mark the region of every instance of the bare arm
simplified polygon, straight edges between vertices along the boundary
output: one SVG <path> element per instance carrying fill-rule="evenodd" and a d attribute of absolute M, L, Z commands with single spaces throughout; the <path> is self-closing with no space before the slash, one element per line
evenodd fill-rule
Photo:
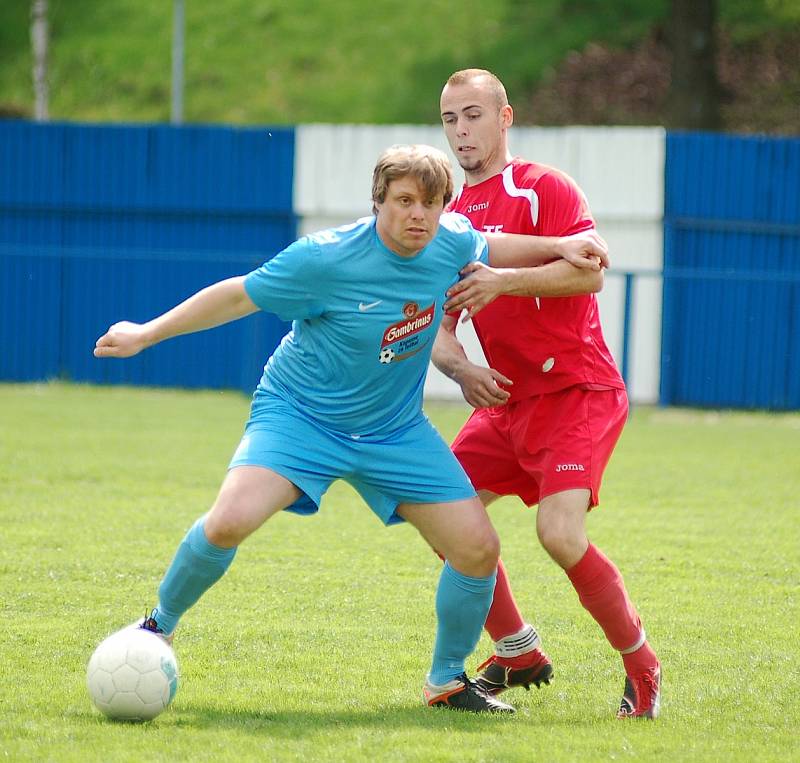
<path fill-rule="evenodd" d="M 549 237 L 518 234 L 484 233 L 489 245 L 489 262 L 491 266 L 503 268 L 537 266 L 559 259 L 564 259 L 579 268 L 598 270 L 602 267 L 610 267 L 607 243 L 594 229 L 562 237 Z"/>
<path fill-rule="evenodd" d="M 464 277 L 447 291 L 448 300 L 443 307 L 447 311 L 468 310 L 463 320 L 468 320 L 500 295 L 547 297 L 561 297 L 600 292 L 604 283 L 604 275 L 602 267 L 596 270 L 576 267 L 563 259 L 537 267 L 500 269 L 488 267 L 480 263 L 472 263 L 460 271 Z"/>
<path fill-rule="evenodd" d="M 461 386 L 463 396 L 468 403 L 476 408 L 503 405 L 510 398 L 510 393 L 499 385 L 511 386 L 513 382 L 495 370 L 474 364 L 467 358 L 462 345 L 455 335 L 457 316 L 445 315 L 436 337 L 432 354 L 432 361 L 439 370 Z"/>
<path fill-rule="evenodd" d="M 217 326 L 245 316 L 259 310 L 244 290 L 244 276 L 238 276 L 214 284 L 202 290 L 162 315 L 144 324 L 140 324 L 124 321 L 112 325 L 106 333 L 97 340 L 94 352 L 95 357 L 130 357 L 159 342 L 180 335 L 199 331 Z"/>

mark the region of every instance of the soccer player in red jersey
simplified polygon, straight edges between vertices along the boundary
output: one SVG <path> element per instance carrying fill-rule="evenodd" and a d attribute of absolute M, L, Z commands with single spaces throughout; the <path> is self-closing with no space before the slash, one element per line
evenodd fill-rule
<path fill-rule="evenodd" d="M 621 653 L 627 678 L 618 717 L 657 717 L 660 703 L 660 665 L 617 568 L 586 536 L 586 515 L 598 502 L 602 475 L 626 421 L 628 406 L 624 383 L 603 338 L 595 293 L 603 287 L 603 270 L 576 269 L 545 284 L 533 281 L 533 268 L 504 271 L 472 263 L 462 272 L 466 277 L 449 291 L 448 314 L 439 331 L 432 359 L 438 368 L 460 385 L 465 398 L 475 409 L 451 446 L 486 506 L 502 495 L 517 495 L 528 505 L 538 504 L 536 523 L 538 538 L 547 552 L 565 571 L 582 604 L 599 624 L 612 647 Z M 554 168 L 511 157 L 506 134 L 514 119 L 503 84 L 488 70 L 470 69 L 453 73 L 441 94 L 441 117 L 450 146 L 465 174 L 466 183 L 448 208 L 466 215 L 478 231 L 564 236 L 595 228 L 584 194 L 569 176 Z M 479 680 L 489 691 L 500 692 L 513 686 L 548 683 L 553 669 L 532 626 L 525 622 L 515 602 L 505 571 L 501 564 L 486 627 L 496 647 Z M 462 308 L 473 323 L 490 368 L 470 363 L 454 332 Z"/>

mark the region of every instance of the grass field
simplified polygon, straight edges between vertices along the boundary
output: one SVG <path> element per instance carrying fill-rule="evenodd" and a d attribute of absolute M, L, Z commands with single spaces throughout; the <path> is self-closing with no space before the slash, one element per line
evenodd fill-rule
<path fill-rule="evenodd" d="M 234 392 L 190 392 L 51 385 L 0 385 L 0 628 L 0 754 L 10 760 L 89 761 L 273 761 L 573 761 L 618 760 L 785 761 L 798 759 L 798 640 L 800 416 L 636 409 L 605 478 L 602 507 L 590 519 L 591 536 L 621 567 L 665 668 L 663 715 L 656 723 L 614 721 L 623 681 L 619 663 L 559 571 L 536 544 L 533 513 L 510 499 L 491 508 L 520 605 L 542 634 L 557 671 L 554 683 L 546 690 L 506 694 L 519 710 L 515 717 L 478 717 L 424 708 L 419 697 L 434 635 L 433 594 L 439 563 L 408 527 L 384 529 L 346 485 L 336 484 L 316 518 L 278 516 L 244 545 L 227 576 L 184 618 L 176 642 L 182 679 L 174 705 L 153 723 L 134 725 L 108 723 L 91 706 L 84 687 L 85 663 L 98 640 L 146 612 L 170 556 L 188 526 L 212 501 L 247 414 L 247 398 Z M 463 407 L 439 405 L 428 411 L 443 433 L 451 438 L 467 412 Z M 469 668 L 489 654 L 491 644 L 484 638 Z"/>
<path fill-rule="evenodd" d="M 305 0 L 283 3 L 272 0 L 197 0 L 185 3 L 185 121 L 240 124 L 292 124 L 305 122 L 438 123 L 438 94 L 445 78 L 456 68 L 481 65 L 499 73 L 518 104 L 543 73 L 555 68 L 570 51 L 582 51 L 590 41 L 624 46 L 634 42 L 665 21 L 670 4 L 664 0 L 628 0 L 612 3 L 595 0 L 460 0 L 457 11 L 445 0 L 406 0 L 402 3 L 344 0 L 333 3 Z M 89 121 L 165 121 L 169 119 L 172 16 L 173 3 L 162 0 L 49 0 L 51 39 L 49 69 L 51 119 Z M 6 0 L 0 4 L 0 109 L 32 115 L 30 2 Z M 733 36 L 747 38 L 800 23 L 800 8 L 795 0 L 720 0 L 720 22 Z"/>

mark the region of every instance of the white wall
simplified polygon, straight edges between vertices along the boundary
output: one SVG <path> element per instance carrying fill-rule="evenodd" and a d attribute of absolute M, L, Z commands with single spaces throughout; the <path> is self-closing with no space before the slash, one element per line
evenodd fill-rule
<path fill-rule="evenodd" d="M 653 273 L 661 272 L 663 260 L 662 233 L 664 146 L 665 134 L 662 128 L 616 128 L 569 127 L 565 128 L 512 128 L 509 147 L 516 156 L 555 166 L 570 174 L 586 193 L 599 230 L 609 243 L 613 263 L 599 300 L 606 340 L 617 360 L 621 364 L 624 305 L 624 271 L 643 271 L 649 274 L 635 278 L 629 352 L 629 392 L 634 402 L 656 402 L 659 382 L 661 314 L 661 278 Z M 372 172 L 377 156 L 393 143 L 426 143 L 450 152 L 440 126 L 303 125 L 296 129 L 294 208 L 300 218 L 299 233 L 305 233 L 351 221 L 371 212 L 370 189 Z M 432 367 L 426 386 L 426 396 L 459 398 L 460 389 Z M 474 333 L 467 323 L 458 332 L 469 356 L 477 362 L 485 362 Z M 464 180 L 456 164 L 456 184 Z"/>

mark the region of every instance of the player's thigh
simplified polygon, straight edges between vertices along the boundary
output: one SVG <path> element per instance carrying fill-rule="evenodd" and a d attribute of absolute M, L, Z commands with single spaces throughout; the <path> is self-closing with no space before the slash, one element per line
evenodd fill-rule
<path fill-rule="evenodd" d="M 490 575 L 496 566 L 499 553 L 499 539 L 480 500 L 476 497 L 464 500 L 434 504 L 417 504 L 405 503 L 398 506 L 397 513 L 416 528 L 427 542 L 448 560 L 453 567 L 464 574 L 475 576 Z"/>
<path fill-rule="evenodd" d="M 233 468 L 227 473 L 215 502 L 205 521 L 204 528 L 210 542 L 225 546 L 237 544 L 257 529 L 274 514 L 296 501 L 302 493 L 291 481 L 267 468 L 256 466 L 239 466 Z"/>

